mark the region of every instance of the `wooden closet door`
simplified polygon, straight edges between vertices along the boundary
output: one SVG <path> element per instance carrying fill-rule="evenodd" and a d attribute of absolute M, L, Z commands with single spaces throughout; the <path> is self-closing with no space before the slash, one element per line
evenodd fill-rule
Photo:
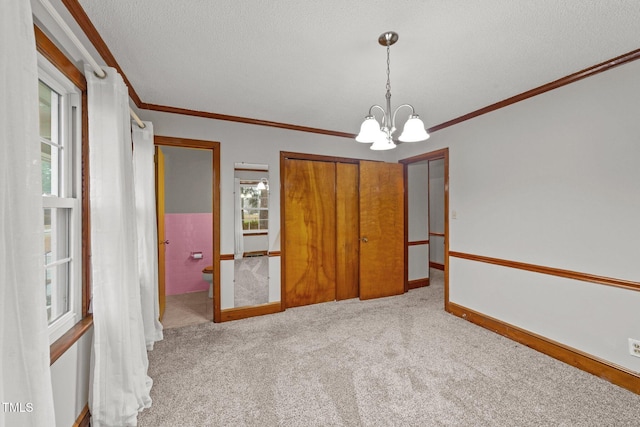
<path fill-rule="evenodd" d="M 360 299 L 368 299 L 396 295 L 404 293 L 404 197 L 403 168 L 402 164 L 361 161 L 360 166 L 360 271 Z"/>
<path fill-rule="evenodd" d="M 293 307 L 336 300 L 336 212 L 335 191 L 336 163 L 304 160 L 286 159 L 284 163 L 284 186 L 283 190 L 285 238 L 284 251 L 285 307 Z"/>
<path fill-rule="evenodd" d="M 336 265 L 336 299 L 340 300 L 359 297 L 359 228 L 358 165 L 351 163 L 336 163 L 336 250 L 337 254 Z"/>

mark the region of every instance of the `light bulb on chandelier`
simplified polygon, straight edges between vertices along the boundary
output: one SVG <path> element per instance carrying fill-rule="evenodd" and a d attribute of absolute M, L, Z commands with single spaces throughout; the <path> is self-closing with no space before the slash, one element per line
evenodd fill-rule
<path fill-rule="evenodd" d="M 410 108 L 411 112 L 401 134 L 397 139 L 402 142 L 416 142 L 428 139 L 429 135 L 425 129 L 424 124 L 410 104 L 403 104 L 396 108 L 391 116 L 390 60 L 390 46 L 397 42 L 398 38 L 398 34 L 394 32 L 386 32 L 379 37 L 378 42 L 387 48 L 387 73 L 386 96 L 386 110 L 377 104 L 370 107 L 369 112 L 361 126 L 360 133 L 356 136 L 356 141 L 363 143 L 372 143 L 371 150 L 386 150 L 395 148 L 396 145 L 393 139 L 393 135 L 396 130 L 395 123 L 396 115 L 401 108 L 406 107 Z M 382 125 L 378 122 L 373 113 L 373 109 L 378 109 L 383 113 Z"/>

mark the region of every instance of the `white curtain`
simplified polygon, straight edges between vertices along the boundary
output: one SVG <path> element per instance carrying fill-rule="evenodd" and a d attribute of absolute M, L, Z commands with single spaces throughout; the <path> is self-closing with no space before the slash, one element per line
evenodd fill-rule
<path fill-rule="evenodd" d="M 145 127 L 141 128 L 134 122 L 132 122 L 133 156 L 134 168 L 135 196 L 138 242 L 138 262 L 143 325 L 147 350 L 152 350 L 155 342 L 163 339 L 163 327 L 159 320 L 158 269 L 158 247 L 155 190 L 154 145 L 153 126 L 151 122 L 144 122 Z"/>
<path fill-rule="evenodd" d="M 138 251 L 134 194 L 132 146 L 127 87 L 115 69 L 104 67 L 108 75 L 103 79 L 96 77 L 92 68 L 85 65 L 88 90 L 91 249 L 94 333 L 89 400 L 93 427 L 112 426 L 136 426 L 138 411 L 151 406 L 150 391 L 152 381 L 147 375 L 148 364 L 142 316 L 138 270 Z"/>
<path fill-rule="evenodd" d="M 0 403 L 0 426 L 48 426 L 55 420 L 51 382 L 44 272 L 44 235 L 38 112 L 38 80 L 36 50 L 30 0 L 2 1 L 0 20 L 0 138 Z"/>
<path fill-rule="evenodd" d="M 244 247 L 243 227 L 242 220 L 242 201 L 240 183 L 240 179 L 235 177 L 235 188 L 234 192 L 235 200 L 235 214 L 234 219 L 235 241 L 234 259 L 243 259 Z"/>

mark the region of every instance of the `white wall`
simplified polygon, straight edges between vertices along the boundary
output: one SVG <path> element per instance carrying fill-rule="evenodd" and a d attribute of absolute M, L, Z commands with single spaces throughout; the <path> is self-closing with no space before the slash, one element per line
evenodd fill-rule
<path fill-rule="evenodd" d="M 188 214 L 199 213 L 212 213 L 212 150 L 165 146 L 160 148 L 165 156 L 165 213 L 169 214 L 176 213 Z"/>
<path fill-rule="evenodd" d="M 155 135 L 215 141 L 221 144 L 220 176 L 221 208 L 221 254 L 230 254 L 234 253 L 234 164 L 242 162 L 268 165 L 269 173 L 270 208 L 269 217 L 269 251 L 280 251 L 280 152 L 283 151 L 364 159 L 394 161 L 392 153 L 373 151 L 369 149 L 370 144 L 361 144 L 352 139 L 267 127 L 193 117 L 147 110 L 141 110 L 139 116 L 144 120 L 153 121 Z M 221 261 L 221 309 L 233 308 L 233 260 Z M 280 292 L 280 278 L 271 267 L 274 261 L 270 261 L 270 301 L 278 301 Z"/>
<path fill-rule="evenodd" d="M 425 161 L 419 163 L 409 164 L 407 170 L 408 238 L 409 242 L 416 241 L 424 241 L 429 240 L 429 206 L 428 202 L 429 192 L 429 164 Z M 429 277 L 429 244 L 408 246 L 408 280 L 413 280 L 427 278 Z"/>
<path fill-rule="evenodd" d="M 640 150 L 640 60 L 434 133 L 428 143 L 404 144 L 395 152 L 399 159 L 449 146 L 450 210 L 457 210 L 457 219 L 450 218 L 450 250 L 540 265 L 638 282 L 640 278 Z M 627 349 L 627 338 L 640 338 L 640 292 L 523 271 L 450 257 L 450 301 L 554 340 L 634 371 L 640 371 L 640 358 L 630 356 Z"/>
<path fill-rule="evenodd" d="M 429 177 L 429 231 L 436 233 L 445 233 L 445 197 L 444 179 L 445 171 L 445 166 L 444 159 L 430 160 L 428 169 Z M 444 265 L 445 240 L 443 236 L 430 235 L 430 247 L 429 260 L 438 264 Z"/>
<path fill-rule="evenodd" d="M 87 403 L 89 388 L 90 356 L 93 334 L 93 328 L 86 333 L 57 360 L 51 367 L 51 376 L 55 411 L 55 426 L 72 426 Z"/>

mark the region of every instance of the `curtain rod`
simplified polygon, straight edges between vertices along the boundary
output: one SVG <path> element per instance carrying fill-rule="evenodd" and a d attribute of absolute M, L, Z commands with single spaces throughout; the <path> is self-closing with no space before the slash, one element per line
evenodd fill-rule
<path fill-rule="evenodd" d="M 106 73 L 94 59 L 70 28 L 53 6 L 48 0 L 39 0 L 40 2 L 45 8 L 49 14 L 56 22 L 79 50 L 81 54 L 94 70 L 94 73 L 98 78 L 102 78 L 106 77 Z M 130 115 L 140 128 L 145 128 L 146 126 L 136 114 L 130 106 Z"/>

